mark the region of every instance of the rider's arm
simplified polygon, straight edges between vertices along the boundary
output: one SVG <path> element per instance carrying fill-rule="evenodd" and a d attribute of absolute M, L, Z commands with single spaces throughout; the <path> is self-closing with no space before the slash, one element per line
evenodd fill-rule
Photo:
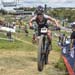
<path fill-rule="evenodd" d="M 50 16 L 44 15 L 46 18 L 54 23 L 53 25 L 59 27 L 59 25 L 56 19 L 55 19 Z"/>
<path fill-rule="evenodd" d="M 35 16 L 30 20 L 29 25 L 31 28 L 33 24 L 32 25 L 33 21 L 37 20 L 36 19 L 36 16 Z"/>

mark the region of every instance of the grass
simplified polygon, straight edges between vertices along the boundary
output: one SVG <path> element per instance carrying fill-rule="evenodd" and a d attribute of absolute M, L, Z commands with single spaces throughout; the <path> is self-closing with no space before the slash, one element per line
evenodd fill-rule
<path fill-rule="evenodd" d="M 29 51 L 25 52 L 27 51 L 0 51 L 0 74 L 3 75 L 59 75 L 57 74 L 61 75 L 65 75 L 62 73 L 61 72 L 63 71 L 56 70 L 58 69 L 53 66 L 57 63 L 58 59 L 59 61 L 59 56 L 58 52 L 56 52 L 52 51 L 49 57 L 49 61 L 50 63 L 48 65 L 44 66 L 44 70 L 41 72 L 40 73 L 37 69 L 37 52 L 35 51 L 32 52 L 32 51 L 27 52 Z M 56 53 L 56 57 L 55 56 Z M 55 58 L 57 57 L 57 59 Z"/>
<path fill-rule="evenodd" d="M 4 40 L 0 40 L 0 49 L 14 49 L 22 47 L 22 42 L 16 40 L 13 42 L 8 41 Z M 17 45 L 17 43 L 18 43 L 18 44 Z"/>
<path fill-rule="evenodd" d="M 60 70 L 64 71 L 65 70 L 66 72 L 66 68 L 64 62 L 63 64 L 63 59 L 61 57 L 55 66 L 57 68 Z"/>
<path fill-rule="evenodd" d="M 56 51 L 60 52 L 60 47 L 59 47 L 57 42 L 57 38 L 56 38 L 52 40 L 52 49 Z"/>
<path fill-rule="evenodd" d="M 2 32 L 0 32 L 0 38 L 7 38 L 6 33 Z"/>
<path fill-rule="evenodd" d="M 39 73 L 41 72 L 38 72 L 37 67 L 37 47 L 34 47 L 37 45 L 33 45 L 31 40 L 32 38 L 32 32 L 31 30 L 30 36 L 26 37 L 23 32 L 18 33 L 14 34 L 14 37 L 17 37 L 18 39 L 13 38 L 16 39 L 12 42 L 10 42 L 6 40 L 0 40 L 0 74 L 3 75 L 56 75 L 54 74 L 59 75 L 57 74 L 61 75 L 65 75 L 63 73 L 59 73 L 63 71 L 63 70 L 64 69 L 58 70 L 58 68 L 60 69 L 60 67 L 56 67 L 54 66 L 57 65 L 59 66 L 62 62 L 58 61 L 60 60 L 60 49 L 57 44 L 56 39 L 57 41 L 57 38 L 53 38 L 53 43 L 52 41 L 53 47 L 53 51 L 50 53 L 49 60 L 50 63 L 46 66 L 44 68 L 43 72 Z M 0 34 L 1 35 L 4 37 L 6 37 L 2 34 Z M 63 64 L 62 66 L 64 66 Z"/>
<path fill-rule="evenodd" d="M 62 58 L 61 57 L 55 65 L 55 69 L 56 67 L 59 71 L 63 71 L 65 74 L 63 75 L 68 75 L 68 73 L 67 68 L 66 68 L 64 63 L 62 62 L 64 62 Z"/>
<path fill-rule="evenodd" d="M 19 50 L 23 51 L 21 50 L 26 51 L 32 51 L 37 49 L 33 46 L 26 43 L 24 43 L 20 41 L 16 40 L 12 42 L 3 40 L 0 40 L 0 49 L 13 50 Z"/>
<path fill-rule="evenodd" d="M 11 41 L 11 42 L 7 40 L 6 40 L 0 39 L 0 49 L 13 50 L 22 50 L 26 51 L 24 50 L 31 51 L 35 50 L 37 49 L 33 46 L 35 45 L 32 45 L 31 40 L 30 42 L 31 38 L 30 37 L 26 37 L 25 38 L 24 33 L 18 33 L 17 36 L 19 38 L 22 40 L 24 40 L 22 41 L 15 39 L 13 40 L 15 41 Z M 5 32 L 1 33 L 0 34 L 1 38 L 6 38 L 7 39 L 7 36 L 3 33 Z M 27 42 L 31 43 L 31 44 L 29 44 L 25 42 L 23 41 L 28 41 Z M 14 35 L 15 37 L 15 34 Z"/>
<path fill-rule="evenodd" d="M 17 36 L 15 37 L 21 38 L 19 39 L 27 41 L 32 42 L 31 39 L 32 39 L 32 35 L 30 36 L 25 36 L 25 33 L 17 33 Z M 19 34 L 19 35 L 18 36 L 18 34 Z"/>

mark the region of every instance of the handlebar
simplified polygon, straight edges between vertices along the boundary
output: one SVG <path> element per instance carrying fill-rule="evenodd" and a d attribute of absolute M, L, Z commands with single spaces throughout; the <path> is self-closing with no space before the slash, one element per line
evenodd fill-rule
<path fill-rule="evenodd" d="M 50 30 L 59 31 L 62 29 L 59 27 L 55 26 L 55 27 Z"/>

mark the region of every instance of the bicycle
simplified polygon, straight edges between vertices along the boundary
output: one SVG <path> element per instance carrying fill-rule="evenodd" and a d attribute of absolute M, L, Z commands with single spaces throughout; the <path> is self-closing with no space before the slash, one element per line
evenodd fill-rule
<path fill-rule="evenodd" d="M 49 41 L 47 35 L 47 29 L 48 28 L 45 27 L 41 28 L 41 32 L 40 30 L 41 35 L 39 36 L 38 47 L 38 71 L 42 71 L 44 67 L 44 65 L 48 63 L 48 56 L 51 49 L 51 43 L 49 47 Z"/>
<path fill-rule="evenodd" d="M 49 44 L 49 40 L 47 34 L 47 32 L 48 28 L 46 28 L 45 26 L 41 28 L 40 31 L 40 36 L 37 35 L 36 38 L 37 39 L 36 42 L 38 42 L 38 60 L 37 65 L 38 71 L 42 71 L 44 67 L 44 65 L 48 64 L 48 58 L 49 54 L 52 49 L 52 44 L 53 43 Z M 31 28 L 29 29 L 35 30 L 35 27 L 34 26 Z M 34 32 L 35 32 L 35 31 L 34 30 Z M 38 33 L 37 32 L 37 34 L 38 34 Z"/>

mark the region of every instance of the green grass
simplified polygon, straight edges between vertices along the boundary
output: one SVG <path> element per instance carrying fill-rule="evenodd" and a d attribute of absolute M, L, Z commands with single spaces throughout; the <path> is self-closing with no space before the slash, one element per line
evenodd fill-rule
<path fill-rule="evenodd" d="M 13 42 L 8 41 L 4 40 L 0 40 L 0 49 L 13 49 L 20 48 L 22 46 L 22 42 L 16 40 Z"/>
<path fill-rule="evenodd" d="M 23 51 L 21 50 L 26 51 L 32 51 L 37 49 L 33 46 L 26 43 L 24 43 L 20 41 L 16 40 L 12 42 L 4 40 L 0 40 L 0 49 L 9 50 L 19 50 Z"/>
<path fill-rule="evenodd" d="M 0 38 L 7 38 L 6 33 L 2 32 L 0 32 Z"/>
<path fill-rule="evenodd" d="M 9 50 L 19 50 L 32 51 L 37 49 L 33 46 L 35 45 L 31 45 L 27 43 L 17 40 L 13 39 L 15 40 L 11 42 L 7 40 L 0 39 L 0 49 Z M 26 41 L 32 44 L 31 41 L 31 37 L 30 36 L 26 37 L 23 32 L 19 32 L 21 33 L 13 34 L 13 35 L 19 38 L 24 41 Z M 6 38 L 7 39 L 6 33 L 2 32 L 0 32 L 0 38 Z"/>
<path fill-rule="evenodd" d="M 56 68 L 61 71 L 65 71 L 66 74 L 67 72 L 64 62 L 62 58 L 61 57 L 55 65 L 55 69 Z M 52 47 L 54 51 L 61 53 L 61 49 L 58 45 L 57 42 L 58 38 L 57 37 L 53 37 L 52 43 Z M 65 34 L 68 35 L 68 33 Z M 63 31 L 63 33 L 64 33 L 64 32 Z"/>
<path fill-rule="evenodd" d="M 31 34 L 29 36 L 25 36 L 25 33 L 23 32 L 17 33 L 13 35 L 21 40 L 31 43 L 33 45 L 28 44 L 18 40 L 16 40 L 12 42 L 11 42 L 4 40 L 0 40 L 0 49 L 13 49 L 20 50 L 22 47 L 22 50 L 36 50 L 36 49 L 32 43 L 32 31 L 28 34 Z M 60 51 L 60 49 L 57 44 L 57 40 L 56 42 L 57 38 L 53 38 L 52 42 L 53 50 L 58 51 Z M 8 38 L 2 33 L 0 33 L 1 37 L 6 38 Z"/>
<path fill-rule="evenodd" d="M 65 73 L 64 75 L 68 75 L 68 72 L 66 67 L 64 63 L 62 62 L 64 62 L 62 58 L 60 58 L 58 62 L 55 64 L 55 68 L 56 68 L 60 71 L 61 71 Z"/>
<path fill-rule="evenodd" d="M 63 59 L 61 57 L 57 63 L 56 62 L 55 68 L 58 68 L 60 70 L 65 70 L 66 72 L 66 68 L 64 62 L 63 64 Z"/>
<path fill-rule="evenodd" d="M 60 47 L 58 46 L 56 41 L 54 41 L 56 40 L 52 41 L 52 49 L 56 51 L 60 52 Z"/>
<path fill-rule="evenodd" d="M 16 37 L 20 38 L 22 40 L 26 41 L 31 42 L 32 38 L 32 34 L 31 36 L 25 36 L 25 33 L 17 33 L 17 36 Z"/>

